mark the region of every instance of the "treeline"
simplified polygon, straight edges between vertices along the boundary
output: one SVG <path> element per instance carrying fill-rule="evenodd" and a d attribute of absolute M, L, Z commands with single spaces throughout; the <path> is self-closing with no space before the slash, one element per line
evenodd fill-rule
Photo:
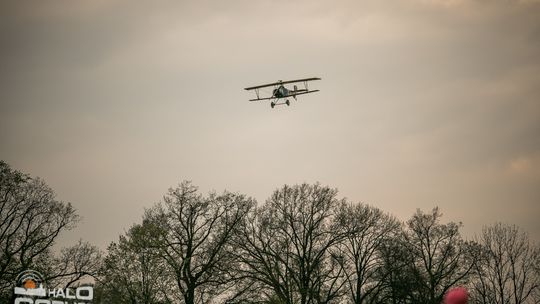
<path fill-rule="evenodd" d="M 95 303 L 278 303 L 283 304 L 338 303 L 413 303 L 440 304 L 445 293 L 452 287 L 464 286 L 470 291 L 472 303 L 540 303 L 540 251 L 518 227 L 499 223 L 486 228 L 473 240 L 464 240 L 460 234 L 461 223 L 441 223 L 441 212 L 436 208 L 429 212 L 418 211 L 404 223 L 375 207 L 365 204 L 351 202 L 338 196 L 337 190 L 317 184 L 286 185 L 278 189 L 261 205 L 246 195 L 230 192 L 202 194 L 190 182 L 184 182 L 168 191 L 161 202 L 146 210 L 140 223 L 135 224 L 103 253 L 83 241 L 55 256 L 50 249 L 59 231 L 73 227 L 78 218 L 69 204 L 56 201 L 52 192 L 42 181 L 31 178 L 1 163 L 0 243 L 2 254 L 0 261 L 0 291 L 5 299 L 10 297 L 16 273 L 29 267 L 46 273 L 47 283 L 62 286 L 77 284 L 88 275 L 95 280 Z M 12 243 L 25 238 L 25 224 L 29 207 L 21 207 L 43 196 L 35 194 L 36 188 L 49 193 L 48 199 L 39 201 L 42 209 L 57 206 L 54 215 L 44 217 L 32 235 L 49 235 L 48 246 L 34 246 L 32 241 Z M 23 223 L 14 227 L 12 222 Z"/>

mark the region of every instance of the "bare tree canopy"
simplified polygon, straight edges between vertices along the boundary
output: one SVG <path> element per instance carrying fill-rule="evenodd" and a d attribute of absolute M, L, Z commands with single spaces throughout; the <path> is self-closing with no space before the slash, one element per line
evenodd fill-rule
<path fill-rule="evenodd" d="M 100 269 L 102 265 L 102 258 L 101 251 L 95 246 L 81 240 L 79 242 L 72 246 L 61 249 L 59 253 L 51 258 L 50 267 L 48 267 L 46 279 L 49 286 L 56 286 L 60 288 L 68 288 L 80 283 L 81 279 L 86 279 L 90 278 L 94 279 L 98 277 Z"/>
<path fill-rule="evenodd" d="M 237 251 L 243 263 L 243 275 L 255 280 L 267 300 L 275 298 L 281 303 L 335 303 L 342 294 L 345 282 L 342 267 L 330 249 L 345 237 L 345 232 L 337 225 L 336 216 L 338 209 L 345 201 L 338 199 L 336 190 L 318 185 L 303 184 L 294 186 L 286 186 L 274 192 L 264 205 L 255 211 L 242 232 L 238 244 L 242 251 Z"/>
<path fill-rule="evenodd" d="M 407 222 L 407 229 L 404 235 L 414 259 L 411 270 L 415 277 L 419 292 L 413 295 L 417 303 L 425 303 L 440 304 L 447 290 L 458 284 L 463 284 L 477 261 L 477 255 L 474 251 L 475 247 L 462 240 L 459 230 L 461 225 L 451 222 L 447 224 L 439 224 L 442 215 L 436 207 L 430 213 L 424 213 L 418 210 L 416 214 Z"/>
<path fill-rule="evenodd" d="M 529 242 L 528 235 L 515 226 L 498 223 L 492 226 L 484 228 L 477 241 L 482 245 L 482 253 L 480 261 L 475 269 L 474 292 L 476 303 L 510 304 L 533 303 L 540 303 L 540 249 Z"/>
<path fill-rule="evenodd" d="M 189 182 L 183 182 L 176 188 L 169 190 L 162 203 L 157 205 L 146 213 L 144 220 L 148 225 L 153 225 L 151 247 L 167 264 L 185 304 L 206 303 L 210 299 L 225 293 L 232 285 L 235 280 L 231 266 L 235 263 L 231 241 L 233 235 L 254 203 L 252 199 L 243 195 L 227 192 L 221 194 L 211 193 L 206 197 L 198 193 L 198 189 Z"/>
<path fill-rule="evenodd" d="M 50 260 L 50 250 L 59 234 L 74 227 L 79 218 L 71 204 L 56 200 L 53 190 L 46 185 L 44 181 L 38 178 L 34 178 L 12 169 L 4 162 L 0 160 L 0 291 L 1 295 L 11 294 L 16 277 L 21 271 L 31 268 L 46 272 L 42 263 L 37 263 L 40 259 Z"/>
<path fill-rule="evenodd" d="M 340 210 L 340 226 L 346 230 L 346 236 L 343 240 L 337 247 L 335 251 L 340 253 L 340 261 L 344 270 L 344 274 L 347 284 L 347 293 L 349 301 L 354 304 L 371 303 L 377 303 L 381 292 L 384 285 L 384 281 L 381 277 L 384 265 L 381 255 L 381 250 L 386 242 L 400 232 L 400 223 L 394 218 L 384 213 L 379 209 L 363 204 L 348 204 L 342 206 Z"/>
<path fill-rule="evenodd" d="M 478 248 L 474 244 L 463 240 L 459 232 L 460 225 L 452 222 L 445 224 L 440 223 L 441 214 L 437 207 L 429 213 L 423 213 L 419 209 L 406 224 L 405 229 L 394 239 L 387 242 L 383 248 L 383 258 L 385 262 L 385 274 L 384 278 L 387 289 L 384 296 L 386 302 L 393 303 L 415 303 L 440 304 L 445 294 L 451 287 L 467 283 L 470 274 L 478 259 Z"/>
<path fill-rule="evenodd" d="M 174 295 L 169 295 L 165 292 L 169 289 L 169 274 L 164 262 L 149 246 L 151 240 L 147 239 L 153 234 L 147 230 L 152 229 L 152 225 L 147 225 L 143 223 L 142 225 L 135 225 L 124 235 L 120 236 L 119 240 L 110 244 L 108 248 L 108 253 L 104 260 L 103 267 L 100 274 L 100 280 L 97 286 L 97 291 L 98 301 L 105 303 L 116 303 L 120 304 L 127 303 L 153 304 L 164 303 L 173 303 Z"/>

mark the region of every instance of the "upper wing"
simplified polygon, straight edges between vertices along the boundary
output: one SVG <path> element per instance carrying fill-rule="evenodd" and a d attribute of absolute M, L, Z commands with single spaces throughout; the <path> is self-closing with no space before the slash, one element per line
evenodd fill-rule
<path fill-rule="evenodd" d="M 317 80 L 321 80 L 321 78 L 317 78 L 316 77 L 312 78 L 309 78 L 293 80 L 285 81 L 281 81 L 273 83 L 266 84 L 257 86 L 249 87 L 245 88 L 245 90 L 250 90 L 257 89 L 261 88 L 274 86 L 278 85 L 291 83 L 304 82 Z"/>
<path fill-rule="evenodd" d="M 321 78 L 315 77 L 313 78 L 309 78 L 293 80 L 285 81 L 281 82 L 281 84 L 295 83 L 300 82 L 304 82 L 317 80 L 321 80 Z"/>
<path fill-rule="evenodd" d="M 257 86 L 249 87 L 245 88 L 245 90 L 251 90 L 267 87 L 275 86 L 283 83 L 279 82 L 276 82 L 274 83 L 266 84 Z"/>

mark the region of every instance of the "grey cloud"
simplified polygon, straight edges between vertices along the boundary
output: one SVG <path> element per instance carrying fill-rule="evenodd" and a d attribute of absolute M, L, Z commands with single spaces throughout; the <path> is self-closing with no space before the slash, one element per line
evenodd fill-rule
<path fill-rule="evenodd" d="M 63 199 L 73 201 L 86 220 L 69 238 L 84 237 L 103 246 L 140 217 L 143 209 L 158 200 L 167 188 L 183 179 L 192 179 L 204 189 L 243 191 L 263 201 L 275 187 L 285 183 L 320 181 L 338 187 L 349 199 L 367 201 L 406 219 L 417 207 L 430 208 L 437 203 L 450 219 L 463 221 L 469 235 L 495 220 L 519 223 L 538 239 L 540 234 L 537 184 L 540 180 L 539 104 L 540 72 L 540 3 L 531 1 L 340 1 L 154 1 L 144 2 L 120 1 L 45 1 L 30 4 L 18 0 L 0 4 L 0 103 L 0 156 L 17 168 L 45 178 Z M 263 82 L 305 76 L 320 76 L 324 79 L 315 85 L 322 91 L 302 99 L 289 108 L 271 111 L 268 105 L 246 102 L 250 96 L 241 88 Z"/>

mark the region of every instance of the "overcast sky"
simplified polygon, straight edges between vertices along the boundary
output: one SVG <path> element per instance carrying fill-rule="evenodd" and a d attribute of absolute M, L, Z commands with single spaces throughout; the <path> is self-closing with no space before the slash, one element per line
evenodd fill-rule
<path fill-rule="evenodd" d="M 338 188 L 342 197 L 371 204 L 406 220 L 419 208 L 427 211 L 439 205 L 446 221 L 462 221 L 468 238 L 495 221 L 519 224 L 538 242 L 540 238 L 540 1 L 397 0 L 201 1 L 0 1 L 0 157 L 16 169 L 44 178 L 62 200 L 72 202 L 84 219 L 74 231 L 64 234 L 62 242 L 71 243 L 80 238 L 104 247 L 140 219 L 144 210 L 159 201 L 168 188 L 187 178 L 205 191 L 226 189 L 247 194 L 262 202 L 280 185 L 315 181 Z M 243 87 L 300 77 L 322 77 L 311 86 L 322 91 L 301 97 L 289 107 L 270 108 L 269 103 L 253 103 Z"/>

